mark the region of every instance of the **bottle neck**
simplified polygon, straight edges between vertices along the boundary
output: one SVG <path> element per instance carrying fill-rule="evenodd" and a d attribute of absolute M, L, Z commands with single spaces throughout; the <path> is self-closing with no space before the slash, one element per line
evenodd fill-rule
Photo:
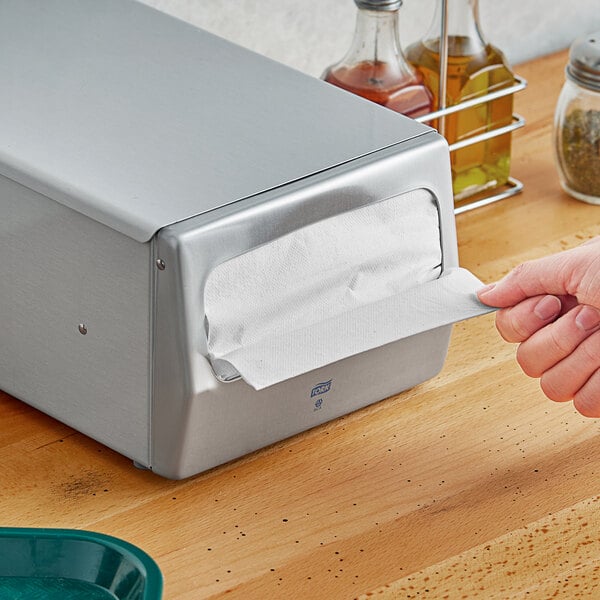
<path fill-rule="evenodd" d="M 414 76 L 414 70 L 407 62 L 403 54 L 399 40 L 398 25 L 398 10 L 371 10 L 359 8 L 357 12 L 355 32 L 352 43 L 342 62 L 346 64 L 372 63 L 376 64 L 385 63 L 390 69 L 406 76 Z"/>
<path fill-rule="evenodd" d="M 448 52 L 450 56 L 467 56 L 479 54 L 485 47 L 486 43 L 479 24 L 479 9 L 478 0 L 447 0 L 447 20 Z M 436 4 L 435 13 L 429 30 L 425 37 L 424 43 L 430 50 L 439 51 L 442 16 L 442 2 L 438 0 Z"/>

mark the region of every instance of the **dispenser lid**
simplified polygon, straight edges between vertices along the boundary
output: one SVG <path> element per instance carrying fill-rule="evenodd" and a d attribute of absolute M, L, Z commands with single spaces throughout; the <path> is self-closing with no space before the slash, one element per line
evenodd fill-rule
<path fill-rule="evenodd" d="M 258 55 L 135 1 L 124 0 L 64 0 L 60 2 L 5 0 L 0 4 L 0 78 L 4 92 L 0 96 L 0 173 L 137 240 L 148 241 L 160 228 L 300 179 L 431 131 L 428 127 L 306 75 Z"/>
<path fill-rule="evenodd" d="M 377 11 L 395 11 L 399 9 L 402 4 L 402 0 L 355 0 L 355 4 L 356 4 L 358 8 L 363 9 Z"/>
<path fill-rule="evenodd" d="M 576 83 L 594 91 L 600 91 L 600 31 L 583 36 L 575 40 L 572 45 L 570 51 L 570 61 L 566 69 L 567 76 Z"/>

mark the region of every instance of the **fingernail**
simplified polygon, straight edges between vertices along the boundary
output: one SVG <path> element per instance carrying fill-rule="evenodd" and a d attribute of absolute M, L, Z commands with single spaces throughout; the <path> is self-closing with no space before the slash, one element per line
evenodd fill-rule
<path fill-rule="evenodd" d="M 548 295 L 542 298 L 536 305 L 533 312 L 540 320 L 545 321 L 555 317 L 559 314 L 562 306 L 560 300 L 556 296 Z"/>
<path fill-rule="evenodd" d="M 582 308 L 576 316 L 575 321 L 576 325 L 583 331 L 590 331 L 596 329 L 600 324 L 600 312 L 598 309 L 588 306 L 583 306 Z"/>

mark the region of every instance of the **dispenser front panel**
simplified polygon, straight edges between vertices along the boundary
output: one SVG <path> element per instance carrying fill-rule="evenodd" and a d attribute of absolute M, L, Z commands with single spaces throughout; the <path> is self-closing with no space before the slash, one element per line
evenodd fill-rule
<path fill-rule="evenodd" d="M 389 201 L 391 207 L 398 207 L 396 219 L 410 236 L 420 217 L 410 218 L 411 211 L 422 205 L 428 258 L 411 275 L 430 278 L 458 266 L 447 146 L 439 135 L 432 133 L 354 161 L 312 177 L 163 229 L 154 241 L 154 259 L 162 261 L 164 269 L 156 271 L 155 334 L 153 369 L 152 470 L 175 479 L 191 475 L 402 391 L 435 375 L 444 363 L 450 330 L 447 325 L 328 364 L 258 390 L 241 380 L 230 383 L 220 382 L 210 361 L 206 300 L 207 281 L 230 260 L 251 253 L 306 228 L 339 218 L 341 222 L 360 209 Z M 384 212 L 378 229 L 374 211 L 371 236 L 390 234 L 390 214 Z M 241 312 L 249 299 L 242 287 L 231 292 L 239 296 L 237 307 L 222 305 L 222 312 Z M 292 271 L 278 283 L 280 298 L 294 278 Z M 357 251 L 352 261 L 365 273 L 369 270 Z M 302 293 L 305 300 L 310 297 L 310 281 Z M 375 256 L 383 269 L 382 252 L 376 251 Z M 352 281 L 352 265 L 343 276 Z M 409 197 L 416 198 L 416 203 L 401 203 Z M 255 290 L 255 300 L 260 299 L 262 290 Z M 262 291 L 268 297 L 271 285 Z M 359 240 L 352 239 L 358 250 Z"/>

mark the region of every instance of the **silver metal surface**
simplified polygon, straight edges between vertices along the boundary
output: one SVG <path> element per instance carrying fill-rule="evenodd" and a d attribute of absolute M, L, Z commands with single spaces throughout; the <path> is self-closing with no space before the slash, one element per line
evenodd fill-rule
<path fill-rule="evenodd" d="M 448 36 L 447 31 L 448 11 L 447 0 L 441 0 L 440 45 L 440 66 L 438 95 L 439 101 L 438 109 L 415 119 L 420 122 L 429 123 L 437 119 L 439 132 L 445 136 L 445 118 L 454 113 L 513 94 L 525 88 L 527 84 L 526 80 L 518 76 L 514 76 L 515 84 L 454 105 L 446 106 L 447 75 L 448 69 Z M 491 189 L 483 198 L 479 195 L 474 200 L 461 200 L 459 205 L 455 209 L 455 214 L 460 214 L 509 197 L 522 192 L 523 184 L 519 181 L 509 177 L 508 184 L 499 190 Z M 524 118 L 514 113 L 511 124 L 491 130 L 483 134 L 477 135 L 449 145 L 450 152 L 475 144 L 512 131 L 521 127 L 525 124 Z"/>
<path fill-rule="evenodd" d="M 505 126 L 495 128 L 483 133 L 469 137 L 449 145 L 450 152 L 484 141 L 485 141 L 504 134 L 509 133 L 524 126 L 525 124 L 525 119 L 517 114 L 513 114 L 512 121 L 511 123 Z"/>
<path fill-rule="evenodd" d="M 527 88 L 527 81 L 523 78 L 519 76 L 514 76 L 515 84 L 466 101 L 447 107 L 442 110 L 432 112 L 414 119 L 420 122 L 427 123 L 440 117 L 440 116 L 452 114 L 475 106 L 495 100 L 504 96 L 510 95 Z"/>
<path fill-rule="evenodd" d="M 145 464 L 149 462 L 150 391 L 149 384 L 150 342 L 150 245 L 140 243 L 19 184 L 0 175 L 0 287 L 0 388 L 122 453 Z"/>
<path fill-rule="evenodd" d="M 430 133 L 297 183 L 165 228 L 157 236 L 154 253 L 164 258 L 171 268 L 157 273 L 156 329 L 154 349 L 153 428 L 152 469 L 169 477 L 180 478 L 210 467 L 405 389 L 433 375 L 442 364 L 446 352 L 449 328 L 442 328 L 352 357 L 257 392 L 242 381 L 227 384 L 217 381 L 207 358 L 203 290 L 208 273 L 218 264 L 304 226 L 344 212 L 418 188 L 428 189 L 439 202 L 442 256 L 444 269 L 458 265 L 447 145 L 440 135 Z M 329 379 L 335 380 L 335 389 L 325 410 L 315 410 L 310 395 L 313 385 Z"/>
<path fill-rule="evenodd" d="M 568 78 L 579 85 L 596 92 L 600 92 L 600 31 L 582 36 L 573 42 L 570 49 L 569 59 L 569 63 L 566 67 L 566 74 Z"/>
<path fill-rule="evenodd" d="M 439 130 L 440 134 L 445 136 L 445 126 L 447 86 L 448 56 L 448 38 L 447 27 L 448 21 L 447 0 L 441 0 L 440 47 L 440 69 L 439 78 L 438 101 L 437 111 L 439 114 Z"/>
<path fill-rule="evenodd" d="M 399 9 L 402 4 L 402 0 L 355 0 L 355 3 L 358 8 L 361 9 L 376 11 L 394 11 Z"/>
<path fill-rule="evenodd" d="M 442 327 L 350 357 L 256 392 L 242 381 L 226 385 L 217 380 L 206 357 L 203 288 L 208 272 L 221 262 L 317 221 L 416 189 L 428 189 L 438 202 L 443 269 L 458 266 L 448 147 L 444 139 L 429 127 L 253 54 L 135 2 L 124 0 L 65 0 L 58 2 L 7 0 L 0 4 L 0 76 L 9 94 L 0 95 L 0 367 L 0 388 L 163 475 L 175 478 L 189 476 L 411 387 L 437 374 L 444 361 L 451 327 Z M 328 391 L 313 395 L 331 380 Z"/>
<path fill-rule="evenodd" d="M 0 77 L 5 94 L 0 95 L 0 173 L 140 241 L 148 241 L 159 228 L 308 176 L 425 132 L 425 127 L 382 107 L 258 55 L 137 2 L 125 0 L 60 0 L 5 0 L 0 3 Z"/>
<path fill-rule="evenodd" d="M 456 215 L 491 204 L 495 202 L 509 198 L 516 195 L 522 191 L 524 183 L 510 176 L 506 185 L 498 189 L 497 188 L 483 197 L 476 197 L 478 198 L 466 202 L 462 205 L 456 207 L 454 211 Z"/>
<path fill-rule="evenodd" d="M 527 82 L 523 77 L 515 76 L 515 81 L 513 85 L 487 94 L 416 118 L 420 122 L 426 123 L 438 118 L 441 124 L 444 117 L 457 112 L 513 94 L 527 87 Z M 461 200 L 455 210 L 456 215 L 514 196 L 522 191 L 523 185 L 519 180 L 509 177 L 507 185 L 499 189 L 493 188 L 483 195 L 477 195 L 471 200 Z M 518 114 L 514 113 L 510 124 L 492 129 L 484 133 L 467 138 L 449 145 L 450 152 L 511 132 L 525 125 L 525 119 Z"/>

